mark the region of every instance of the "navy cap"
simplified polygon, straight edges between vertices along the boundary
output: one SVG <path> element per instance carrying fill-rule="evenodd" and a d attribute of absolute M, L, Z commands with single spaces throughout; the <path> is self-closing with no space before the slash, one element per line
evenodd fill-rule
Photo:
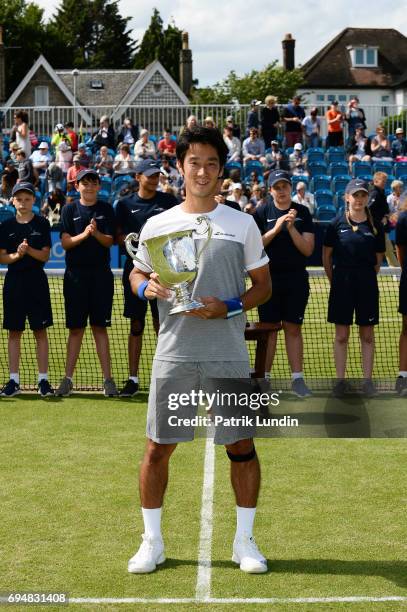
<path fill-rule="evenodd" d="M 160 166 L 158 162 L 154 160 L 150 159 L 146 159 L 138 162 L 135 169 L 136 174 L 143 174 L 146 176 L 151 176 L 155 174 L 160 173 Z"/>
<path fill-rule="evenodd" d="M 269 174 L 268 181 L 268 185 L 269 187 L 273 187 L 277 182 L 282 181 L 289 182 L 287 183 L 291 184 L 291 175 L 287 172 L 283 170 L 275 170 Z"/>
<path fill-rule="evenodd" d="M 92 178 L 96 178 L 100 183 L 100 177 L 96 170 L 92 169 L 84 169 L 78 173 L 76 180 L 78 183 L 83 179 L 87 177 Z"/>
<path fill-rule="evenodd" d="M 346 193 L 352 195 L 357 192 L 359 191 L 363 191 L 367 193 L 369 192 L 369 186 L 367 182 L 362 179 L 358 178 L 357 178 L 350 180 L 346 187 L 345 192 Z"/>
<path fill-rule="evenodd" d="M 27 182 L 20 182 L 15 185 L 12 191 L 12 196 L 21 191 L 26 191 L 30 193 L 35 197 L 36 194 L 34 186 L 31 183 Z"/>

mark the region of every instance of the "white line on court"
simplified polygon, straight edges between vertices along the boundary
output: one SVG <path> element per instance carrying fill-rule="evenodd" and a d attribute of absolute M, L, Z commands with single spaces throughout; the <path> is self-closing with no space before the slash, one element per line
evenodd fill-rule
<path fill-rule="evenodd" d="M 212 569 L 211 564 L 212 537 L 213 529 L 213 508 L 214 486 L 215 450 L 215 446 L 213 440 L 208 431 L 206 441 L 205 449 L 204 468 L 201 508 L 200 531 L 199 551 L 198 556 L 198 571 L 196 585 L 196 599 L 200 601 L 205 601 L 210 598 L 211 590 L 211 573 Z"/>
<path fill-rule="evenodd" d="M 349 596 L 345 597 L 318 597 L 296 598 L 281 598 L 277 597 L 269 598 L 213 598 L 209 597 L 204 600 L 197 598 L 96 598 L 69 598 L 69 604 L 164 604 L 204 603 L 211 604 L 296 604 L 342 603 L 401 602 L 407 602 L 407 597 L 399 596 L 370 597 L 364 596 Z"/>

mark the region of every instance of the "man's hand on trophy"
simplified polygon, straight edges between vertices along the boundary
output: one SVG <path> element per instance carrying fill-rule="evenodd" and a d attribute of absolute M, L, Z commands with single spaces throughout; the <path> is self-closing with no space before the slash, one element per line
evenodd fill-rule
<path fill-rule="evenodd" d="M 151 300 L 156 298 L 167 299 L 172 296 L 172 292 L 168 289 L 159 283 L 159 273 L 152 272 L 150 276 L 148 284 L 145 289 L 144 294 L 147 299 Z"/>
<path fill-rule="evenodd" d="M 225 318 L 228 312 L 226 304 L 221 300 L 215 297 L 198 297 L 199 301 L 203 303 L 206 307 L 182 313 L 188 316 L 193 316 L 204 319 L 210 319 Z"/>

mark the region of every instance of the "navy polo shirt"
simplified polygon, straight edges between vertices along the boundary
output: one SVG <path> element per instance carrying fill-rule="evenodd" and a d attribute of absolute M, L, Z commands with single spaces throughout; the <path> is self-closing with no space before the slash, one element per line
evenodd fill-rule
<path fill-rule="evenodd" d="M 303 271 L 306 267 L 307 259 L 295 246 L 287 229 L 284 226 L 274 239 L 265 247 L 273 272 Z M 307 207 L 293 202 L 291 203 L 289 208 L 282 210 L 276 207 L 273 200 L 269 197 L 268 201 L 264 204 L 257 208 L 254 214 L 254 218 L 262 235 L 274 228 L 279 217 L 286 215 L 291 207 L 297 211 L 297 216 L 295 220 L 295 228 L 300 234 L 307 233 L 315 234 L 314 227 L 311 215 Z"/>
<path fill-rule="evenodd" d="M 336 217 L 328 226 L 324 240 L 324 246 L 333 247 L 333 265 L 337 267 L 352 268 L 359 268 L 373 267 L 377 264 L 376 253 L 385 253 L 385 240 L 383 226 L 380 224 L 376 224 L 377 234 L 375 235 L 369 222 L 365 221 L 358 223 L 352 221 L 350 226 L 344 214 Z"/>
<path fill-rule="evenodd" d="M 396 245 L 403 247 L 407 247 L 407 211 L 402 211 L 399 216 L 396 227 Z M 403 264 L 403 271 L 407 266 L 407 260 L 405 257 Z"/>
<path fill-rule="evenodd" d="M 50 224 L 46 218 L 34 215 L 31 221 L 27 223 L 20 223 L 13 217 L 0 224 L 0 249 L 5 249 L 8 255 L 16 252 L 19 245 L 26 239 L 29 245 L 36 250 L 40 250 L 44 247 L 52 247 L 51 243 Z M 8 265 L 9 272 L 16 272 L 41 269 L 44 267 L 44 263 L 26 254 L 24 257 Z"/>

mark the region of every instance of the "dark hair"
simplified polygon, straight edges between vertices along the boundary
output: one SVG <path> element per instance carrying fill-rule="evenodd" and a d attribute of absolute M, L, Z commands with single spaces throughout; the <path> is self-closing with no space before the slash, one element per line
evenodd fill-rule
<path fill-rule="evenodd" d="M 74 128 L 74 123 L 72 121 L 68 121 L 70 122 L 65 123 L 65 127 L 68 128 Z"/>
<path fill-rule="evenodd" d="M 221 168 L 223 168 L 227 159 L 228 149 L 219 130 L 216 128 L 209 128 L 201 126 L 197 126 L 191 129 L 184 129 L 176 146 L 176 156 L 182 167 L 183 166 L 184 160 L 190 145 L 194 143 L 205 144 L 212 146 L 217 152 Z"/>
<path fill-rule="evenodd" d="M 19 110 L 15 112 L 15 117 L 21 119 L 23 123 L 28 123 L 29 120 L 28 113 L 22 110 Z"/>

